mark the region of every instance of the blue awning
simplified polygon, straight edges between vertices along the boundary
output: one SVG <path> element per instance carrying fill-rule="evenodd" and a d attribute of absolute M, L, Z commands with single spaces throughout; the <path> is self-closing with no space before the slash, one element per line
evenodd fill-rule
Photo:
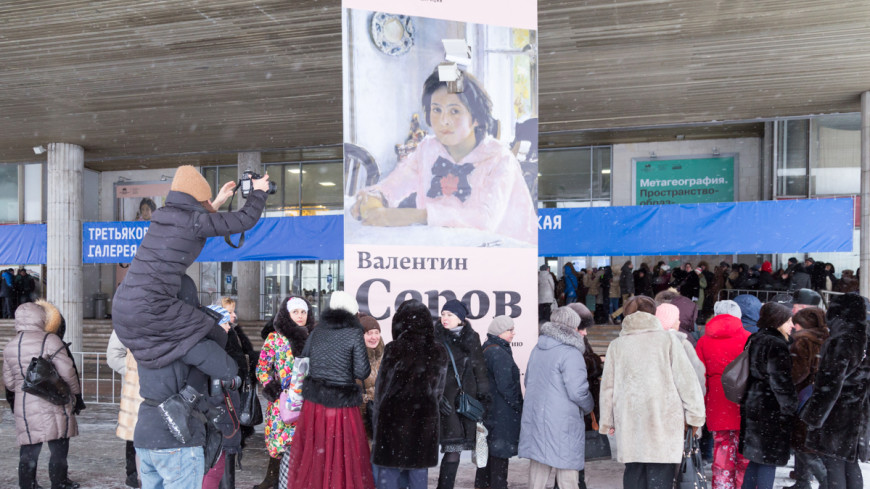
<path fill-rule="evenodd" d="M 596 255 L 605 256 L 640 255 L 769 254 L 778 253 L 847 252 L 852 250 L 854 222 L 852 198 L 842 198 L 674 205 L 583 208 L 539 209 L 539 256 L 563 256 Z"/>

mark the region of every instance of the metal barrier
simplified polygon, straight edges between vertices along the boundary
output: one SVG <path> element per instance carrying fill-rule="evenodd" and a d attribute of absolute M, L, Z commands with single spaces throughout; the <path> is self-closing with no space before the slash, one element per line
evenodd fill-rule
<path fill-rule="evenodd" d="M 785 290 L 764 290 L 742 289 L 724 289 L 719 291 L 717 300 L 730 300 L 739 295 L 751 295 L 757 297 L 763 303 L 771 301 L 777 294 L 785 294 L 791 296 L 792 292 Z M 830 304 L 830 300 L 839 295 L 843 295 L 843 292 L 837 292 L 825 290 L 819 292 L 822 298 L 822 302 L 825 307 Z"/>
<path fill-rule="evenodd" d="M 81 393 L 86 404 L 118 404 L 120 401 L 121 387 L 124 379 L 107 365 L 105 352 L 72 352 L 73 358 L 78 366 L 79 370 Z"/>
<path fill-rule="evenodd" d="M 108 366 L 105 360 L 106 352 L 72 352 L 72 356 L 77 366 L 79 373 L 79 381 L 83 399 L 86 404 L 118 404 L 120 401 L 123 378 Z M 0 400 L 5 401 L 5 389 L 0 394 Z"/>

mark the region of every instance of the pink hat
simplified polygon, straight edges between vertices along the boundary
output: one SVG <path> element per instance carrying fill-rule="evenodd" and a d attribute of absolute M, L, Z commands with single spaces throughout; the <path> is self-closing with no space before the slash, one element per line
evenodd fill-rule
<path fill-rule="evenodd" d="M 665 330 L 678 329 L 679 325 L 679 309 L 672 304 L 666 303 L 659 305 L 656 309 L 656 313 L 655 315 L 659 320 Z"/>

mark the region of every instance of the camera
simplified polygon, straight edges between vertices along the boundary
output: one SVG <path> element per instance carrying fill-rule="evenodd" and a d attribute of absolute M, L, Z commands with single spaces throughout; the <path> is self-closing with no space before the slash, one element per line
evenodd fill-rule
<path fill-rule="evenodd" d="M 238 187 L 241 189 L 241 194 L 243 198 L 247 199 L 250 193 L 253 189 L 253 185 L 252 180 L 257 180 L 263 177 L 262 176 L 250 170 L 244 172 L 242 177 L 240 178 Z M 269 187 L 266 193 L 270 195 L 276 193 L 277 187 L 275 183 L 270 181 L 269 183 Z"/>
<path fill-rule="evenodd" d="M 209 386 L 209 395 L 213 397 L 221 394 L 225 390 L 236 390 L 240 387 L 241 383 L 241 379 L 239 376 L 235 376 L 232 380 L 226 381 L 219 379 L 211 379 Z"/>

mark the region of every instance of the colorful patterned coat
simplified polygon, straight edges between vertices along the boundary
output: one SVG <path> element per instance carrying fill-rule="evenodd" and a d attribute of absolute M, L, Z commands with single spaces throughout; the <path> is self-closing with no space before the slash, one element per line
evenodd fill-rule
<path fill-rule="evenodd" d="M 289 379 L 293 369 L 294 359 L 291 349 L 290 342 L 286 337 L 274 331 L 267 338 L 262 348 L 256 372 L 258 381 L 264 385 L 270 382 L 274 378 L 279 380 L 282 384 L 286 384 L 285 380 Z M 296 428 L 296 424 L 285 425 L 281 419 L 279 411 L 278 400 L 269 403 L 265 411 L 265 443 L 271 458 L 279 458 L 292 439 Z"/>

